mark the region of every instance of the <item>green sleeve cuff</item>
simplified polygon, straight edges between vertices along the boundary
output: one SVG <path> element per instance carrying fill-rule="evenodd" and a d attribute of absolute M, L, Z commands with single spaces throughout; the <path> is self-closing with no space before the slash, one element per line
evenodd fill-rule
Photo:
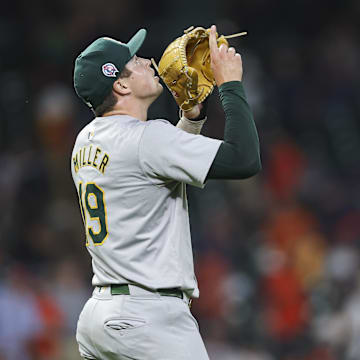
<path fill-rule="evenodd" d="M 233 92 L 241 97 L 246 100 L 245 90 L 241 81 L 230 81 L 223 83 L 219 88 L 218 87 L 221 100 L 223 99 L 223 93 L 227 91 Z"/>

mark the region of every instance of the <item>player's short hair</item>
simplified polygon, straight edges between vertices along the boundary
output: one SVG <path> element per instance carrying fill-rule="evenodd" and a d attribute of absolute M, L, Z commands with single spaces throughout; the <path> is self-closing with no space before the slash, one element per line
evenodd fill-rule
<path fill-rule="evenodd" d="M 111 88 L 110 92 L 107 96 L 102 103 L 94 109 L 93 110 L 94 113 L 96 117 L 104 116 L 102 115 L 105 113 L 111 111 L 117 102 L 117 99 Z M 122 71 L 119 76 L 119 78 L 126 78 L 130 77 L 132 73 L 129 69 L 125 67 Z"/>

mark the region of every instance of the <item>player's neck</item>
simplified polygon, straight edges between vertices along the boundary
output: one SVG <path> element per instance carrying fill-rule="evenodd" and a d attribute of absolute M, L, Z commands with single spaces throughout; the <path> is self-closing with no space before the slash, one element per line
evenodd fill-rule
<path fill-rule="evenodd" d="M 120 110 L 114 110 L 103 114 L 103 117 L 117 115 L 126 115 L 137 119 L 143 121 L 147 121 L 147 110 L 145 114 L 140 114 L 140 112 L 134 111 L 135 112 Z"/>
<path fill-rule="evenodd" d="M 149 105 L 143 103 L 141 104 L 127 104 L 127 106 L 116 104 L 114 108 L 110 111 L 103 114 L 104 118 L 105 116 L 122 115 L 127 115 L 140 120 L 143 121 L 147 121 L 147 114 Z"/>

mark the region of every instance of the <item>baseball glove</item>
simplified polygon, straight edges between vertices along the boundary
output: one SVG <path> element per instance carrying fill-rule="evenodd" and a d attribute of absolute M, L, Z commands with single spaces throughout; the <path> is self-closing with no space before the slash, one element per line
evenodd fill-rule
<path fill-rule="evenodd" d="M 204 101 L 213 90 L 215 83 L 214 77 L 210 65 L 210 58 L 209 39 L 210 29 L 206 29 L 202 27 L 191 27 L 184 31 L 184 35 L 176 39 L 167 47 L 160 60 L 158 67 L 152 58 L 152 62 L 159 75 L 170 90 L 181 110 L 186 111 L 191 110 L 194 106 Z M 225 44 L 228 46 L 227 38 L 245 35 L 246 32 L 236 34 L 227 36 L 217 36 L 218 46 Z"/>

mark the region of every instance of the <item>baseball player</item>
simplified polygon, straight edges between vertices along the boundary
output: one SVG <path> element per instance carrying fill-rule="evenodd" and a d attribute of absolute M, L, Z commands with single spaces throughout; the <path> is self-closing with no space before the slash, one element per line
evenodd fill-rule
<path fill-rule="evenodd" d="M 216 27 L 212 26 L 210 36 L 211 64 L 226 117 L 224 141 L 198 135 L 206 117 L 201 104 L 183 115 L 176 127 L 164 119 L 147 121 L 147 110 L 163 89 L 148 60 L 136 55 L 146 36 L 145 29 L 140 29 L 127 44 L 108 38 L 100 38 L 88 46 L 76 59 L 74 73 L 74 87 L 79 97 L 94 111 L 96 118 L 81 130 L 76 140 L 71 159 L 71 171 L 77 191 L 86 234 L 86 246 L 92 258 L 94 292 L 85 305 L 78 322 L 77 339 L 81 356 L 85 359 L 109 360 L 114 359 L 174 360 L 187 359 L 206 360 L 208 356 L 199 332 L 198 325 L 189 309 L 190 299 L 200 296 L 194 272 L 186 190 L 186 184 L 203 188 L 207 179 L 238 179 L 250 177 L 260 171 L 259 143 L 255 124 L 242 87 L 242 57 L 232 48 L 225 46 L 218 47 L 216 41 Z"/>

